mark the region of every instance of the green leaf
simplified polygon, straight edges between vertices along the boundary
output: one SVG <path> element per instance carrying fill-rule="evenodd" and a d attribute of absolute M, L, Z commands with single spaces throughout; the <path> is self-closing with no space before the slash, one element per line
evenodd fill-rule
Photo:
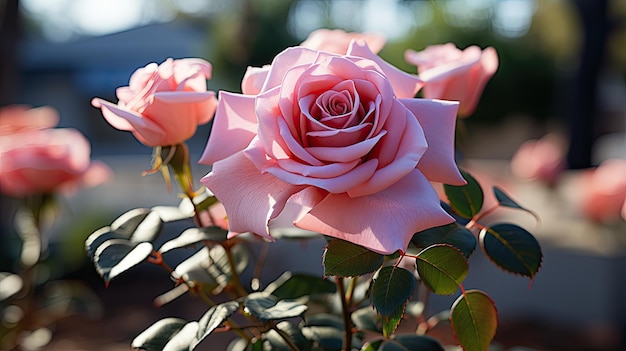
<path fill-rule="evenodd" d="M 428 247 L 420 252 L 416 258 L 416 262 L 417 270 L 421 278 L 427 287 L 435 293 L 442 295 L 449 295 L 454 293 L 467 275 L 469 268 L 467 260 L 459 250 L 446 244 L 437 244 Z"/>
<path fill-rule="evenodd" d="M 256 292 L 247 296 L 244 301 L 244 305 L 247 311 L 262 321 L 282 319 L 301 316 L 307 309 L 307 306 L 297 301 L 289 300 L 280 300 L 268 293 L 264 292 Z"/>
<path fill-rule="evenodd" d="M 447 225 L 431 228 L 417 233 L 412 237 L 411 242 L 419 248 L 424 248 L 436 244 L 448 244 L 453 246 L 460 250 L 464 255 L 464 256 L 468 258 L 475 249 L 477 241 L 475 237 L 471 231 L 464 227 L 460 226 L 456 223 L 452 223 Z"/>
<path fill-rule="evenodd" d="M 507 194 L 500 188 L 496 186 L 493 187 L 494 194 L 498 202 L 501 206 L 513 208 L 522 210 L 529 213 L 534 216 L 536 220 L 539 220 L 539 216 L 534 212 L 530 210 L 525 208 L 518 204 Z"/>
<path fill-rule="evenodd" d="M 163 351 L 187 351 L 191 349 L 191 343 L 195 340 L 198 329 L 198 323 L 194 321 L 188 323 L 168 341 L 168 343 L 164 346 Z"/>
<path fill-rule="evenodd" d="M 351 319 L 354 324 L 358 330 L 368 330 L 377 332 L 381 332 L 379 325 L 378 327 L 379 316 L 371 306 L 367 306 L 354 311 L 351 315 Z"/>
<path fill-rule="evenodd" d="M 383 334 L 387 339 L 394 333 L 398 326 L 402 318 L 404 311 L 405 305 L 402 305 L 395 311 L 388 315 L 382 315 L 382 328 Z"/>
<path fill-rule="evenodd" d="M 171 250 L 196 244 L 205 241 L 221 241 L 226 240 L 228 231 L 218 227 L 205 227 L 201 228 L 189 228 L 184 231 L 180 235 L 173 239 L 168 241 L 161 246 L 158 251 L 164 253 Z"/>
<path fill-rule="evenodd" d="M 330 294 L 335 293 L 337 289 L 334 283 L 316 276 L 304 274 L 294 274 L 287 271 L 275 281 L 269 284 L 265 291 L 275 296 L 280 299 L 294 299 L 302 296 L 314 294 Z"/>
<path fill-rule="evenodd" d="M 378 350 L 380 346 L 383 342 L 383 340 L 372 340 L 374 341 L 369 341 L 364 344 L 361 348 L 360 351 L 374 351 Z"/>
<path fill-rule="evenodd" d="M 182 278 L 188 281 L 194 281 L 203 284 L 215 293 L 219 293 L 228 283 L 232 276 L 232 272 L 225 249 L 220 244 L 210 248 L 206 247 L 202 247 L 199 251 L 179 264 L 171 275 L 176 279 Z M 249 256 L 242 245 L 236 245 L 231 248 L 234 261 L 236 265 L 235 269 L 240 273 L 245 269 L 249 261 Z"/>
<path fill-rule="evenodd" d="M 22 289 L 23 285 L 23 280 L 19 275 L 5 272 L 0 272 L 0 302 L 5 300 L 18 293 Z"/>
<path fill-rule="evenodd" d="M 542 260 L 542 252 L 539 244 L 535 237 L 524 229 L 516 225 L 515 224 L 498 224 L 481 230 L 479 237 L 480 242 L 486 254 L 496 265 L 509 272 L 527 276 L 533 279 L 540 267 Z"/>
<path fill-rule="evenodd" d="M 369 250 L 361 246 L 353 244 L 343 240 L 335 239 L 328 242 L 323 255 L 324 276 L 330 276 L 349 277 L 362 275 L 373 272 L 381 266 L 384 260 L 384 256 Z"/>
<path fill-rule="evenodd" d="M 97 248 L 94 254 L 94 263 L 98 272 L 103 278 L 107 284 L 115 277 L 145 260 L 152 253 L 153 249 L 152 244 L 148 242 L 136 243 L 132 243 L 127 240 L 121 239 L 112 239 L 105 242 Z"/>
<path fill-rule="evenodd" d="M 385 266 L 380 269 L 374 277 L 371 289 L 371 296 L 373 307 L 383 316 L 389 316 L 397 312 L 400 307 L 403 308 L 406 302 L 411 295 L 415 288 L 416 280 L 412 273 L 403 268 L 392 266 Z"/>
<path fill-rule="evenodd" d="M 497 311 L 493 302 L 490 297 L 483 292 L 478 290 L 468 290 L 456 300 L 451 308 L 451 322 L 454 333 L 461 346 L 467 351 L 483 351 L 487 350 L 495 335 L 498 323 L 497 316 Z"/>
<path fill-rule="evenodd" d="M 195 349 L 199 343 L 218 327 L 222 322 L 228 318 L 239 308 L 239 304 L 233 301 L 229 301 L 212 307 L 202 316 L 198 322 L 199 326 L 196 339 L 191 344 L 191 349 Z"/>
<path fill-rule="evenodd" d="M 480 212 L 483 204 L 484 196 L 481 186 L 471 174 L 461 169 L 461 173 L 463 177 L 467 182 L 467 184 L 462 186 L 457 186 L 444 184 L 444 191 L 447 196 L 453 210 L 461 216 L 465 218 L 471 218 Z"/>
<path fill-rule="evenodd" d="M 150 351 L 161 351 L 173 336 L 177 334 L 188 322 L 179 318 L 164 318 L 166 319 L 159 320 L 136 337 L 135 337 L 130 346 L 134 349 L 140 349 Z"/>

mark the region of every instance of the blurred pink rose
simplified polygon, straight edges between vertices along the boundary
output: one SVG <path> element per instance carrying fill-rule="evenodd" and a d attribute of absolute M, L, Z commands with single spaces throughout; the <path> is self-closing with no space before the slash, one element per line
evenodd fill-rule
<path fill-rule="evenodd" d="M 32 108 L 24 105 L 11 105 L 0 108 L 0 136 L 21 132 L 29 131 L 54 127 L 59 123 L 59 117 L 57 111 L 50 107 L 45 106 L 36 108 Z"/>
<path fill-rule="evenodd" d="M 74 191 L 80 186 L 95 186 L 109 179 L 111 173 L 108 167 L 98 162 L 90 162 L 90 145 L 81 133 L 73 129 L 43 129 L 0 136 L 0 192 L 10 196 L 21 197 L 39 193 L 50 193 L 58 191 Z"/>
<path fill-rule="evenodd" d="M 319 51 L 325 51 L 338 54 L 346 54 L 349 48 L 351 41 L 355 40 L 361 44 L 367 44 L 367 45 L 373 53 L 378 53 L 383 47 L 385 43 L 385 39 L 381 34 L 371 33 L 347 32 L 340 29 L 329 29 L 321 28 L 310 33 L 306 40 L 301 43 L 300 46 Z"/>
<path fill-rule="evenodd" d="M 581 176 L 578 188 L 581 193 L 580 202 L 580 210 L 585 217 L 593 221 L 600 222 L 609 222 L 619 220 L 621 216 L 626 199 L 626 159 L 609 159 L 604 161 L 596 168 L 585 171 Z"/>
<path fill-rule="evenodd" d="M 349 241 L 381 253 L 389 253 L 406 249 L 413 234 L 424 229 L 452 222 L 452 218 L 443 210 L 430 181 L 460 185 L 464 183 L 453 158 L 453 143 L 457 103 L 413 98 L 421 82 L 416 76 L 407 74 L 390 65 L 369 50 L 366 45 L 353 42 L 345 56 L 298 47 L 285 50 L 273 60 L 258 96 L 222 92 L 210 138 L 200 163 L 213 164 L 212 171 L 201 180 L 225 206 L 231 233 L 249 231 L 272 240 L 270 232 L 275 228 L 298 227 Z"/>
<path fill-rule="evenodd" d="M 518 149 L 511 160 L 511 170 L 514 176 L 520 179 L 529 181 L 536 180 L 544 182 L 549 185 L 553 185 L 561 173 L 565 170 L 566 166 L 565 154 L 566 146 L 564 140 L 557 135 L 549 134 L 537 140 L 529 140 L 523 143 Z"/>
<path fill-rule="evenodd" d="M 119 100 L 117 105 L 98 98 L 92 99 L 92 106 L 102 109 L 103 116 L 115 128 L 126 131 L 131 131 L 138 140 L 148 146 L 164 146 L 173 145 L 184 142 L 195 134 L 198 125 L 208 123 L 213 116 L 217 104 L 215 93 L 207 90 L 206 81 L 211 78 L 212 65 L 204 60 L 196 58 L 186 58 L 177 60 L 169 59 L 159 65 L 152 63 L 134 72 L 130 79 L 129 86 L 117 88 L 116 94 Z"/>
<path fill-rule="evenodd" d="M 343 55 L 348 51 L 351 41 L 354 40 L 367 45 L 373 53 L 377 53 L 381 50 L 385 43 L 385 38 L 381 35 L 373 33 L 346 32 L 339 29 L 329 30 L 331 29 L 319 29 L 310 33 L 309 37 L 299 45 L 309 49 L 320 51 L 325 51 Z M 242 93 L 248 95 L 256 95 L 260 93 L 262 86 L 271 67 L 269 64 L 262 67 L 248 67 L 242 80 Z"/>
<path fill-rule="evenodd" d="M 482 50 L 477 46 L 471 46 L 463 50 L 458 49 L 453 43 L 429 46 L 420 52 L 409 49 L 405 51 L 405 60 L 409 63 L 417 66 L 419 76 L 424 82 L 423 94 L 424 98 L 454 100 L 460 102 L 458 113 L 460 117 L 467 117 L 473 113 L 486 84 L 496 71 L 499 64 L 496 51 L 492 46 Z"/>

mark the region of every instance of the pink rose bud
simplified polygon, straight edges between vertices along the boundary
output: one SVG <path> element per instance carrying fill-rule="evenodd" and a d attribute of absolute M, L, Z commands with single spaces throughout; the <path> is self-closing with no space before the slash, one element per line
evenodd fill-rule
<path fill-rule="evenodd" d="M 21 132 L 50 128 L 55 127 L 59 121 L 59 117 L 56 110 L 47 106 L 35 108 L 30 108 L 29 106 L 19 105 L 10 105 L 0 109 L 0 136 Z"/>
<path fill-rule="evenodd" d="M 40 193 L 51 193 L 59 191 L 74 191 L 81 186 L 94 186 L 104 182 L 110 178 L 111 173 L 108 167 L 98 162 L 90 162 L 90 145 L 81 133 L 73 129 L 42 129 L 0 136 L 0 192 L 10 196 L 22 197 Z"/>
<path fill-rule="evenodd" d="M 608 159 L 600 164 L 597 168 L 589 170 L 582 174 L 578 188 L 581 193 L 579 206 L 582 214 L 587 218 L 596 222 L 609 222 L 619 220 L 621 217 L 626 199 L 626 159 Z"/>
<path fill-rule="evenodd" d="M 515 153 L 511 160 L 511 170 L 514 176 L 520 179 L 528 181 L 535 180 L 542 181 L 549 185 L 553 185 L 556 181 L 558 177 L 566 168 L 565 153 L 566 146 L 563 140 L 558 136 L 549 134 L 538 140 L 529 140 L 523 143 Z"/>
<path fill-rule="evenodd" d="M 271 65 L 255 72 L 257 78 L 263 77 L 263 82 L 241 94 L 221 92 L 214 123 L 201 163 L 212 164 L 212 171 L 200 181 L 224 204 L 231 234 L 251 232 L 272 240 L 271 232 L 275 229 L 295 227 L 346 240 L 381 253 L 404 251 L 415 232 L 454 221 L 442 208 L 430 181 L 459 185 L 465 184 L 454 161 L 454 132 L 458 103 L 413 98 L 422 83 L 417 76 L 405 73 L 384 61 L 370 50 L 366 44 L 352 41 L 346 53 L 339 54 L 300 47 L 289 48 L 278 55 Z"/>
<path fill-rule="evenodd" d="M 492 46 L 482 50 L 477 46 L 471 46 L 463 50 L 458 49 L 453 43 L 429 46 L 422 51 L 418 52 L 410 49 L 405 51 L 405 60 L 417 67 L 419 77 L 424 81 L 423 96 L 427 98 L 460 101 L 458 113 L 460 117 L 467 117 L 473 113 L 486 84 L 496 71 L 499 63 L 496 51 Z"/>
<path fill-rule="evenodd" d="M 117 105 L 98 98 L 92 99 L 92 106 L 102 109 L 103 116 L 114 127 L 120 130 L 129 131 L 141 142 L 148 146 L 167 146 L 182 143 L 194 135 L 198 125 L 205 124 L 211 120 L 215 111 L 217 103 L 215 93 L 207 90 L 206 81 L 211 78 L 212 67 L 210 63 L 204 60 L 196 58 L 186 58 L 177 60 L 169 59 L 159 65 L 152 63 L 134 72 L 130 79 L 129 86 L 118 88 L 116 94 L 119 100 Z"/>

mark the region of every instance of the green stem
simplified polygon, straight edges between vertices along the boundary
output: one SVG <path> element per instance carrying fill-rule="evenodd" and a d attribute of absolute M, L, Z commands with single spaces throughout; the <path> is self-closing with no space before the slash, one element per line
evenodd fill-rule
<path fill-rule="evenodd" d="M 344 285 L 344 280 L 340 277 L 336 277 L 336 284 L 338 288 L 339 292 L 339 296 L 341 301 L 342 311 L 344 326 L 344 331 L 343 350 L 351 351 L 351 347 L 352 335 L 352 329 L 350 313 L 347 299 L 346 298 L 346 293 Z"/>

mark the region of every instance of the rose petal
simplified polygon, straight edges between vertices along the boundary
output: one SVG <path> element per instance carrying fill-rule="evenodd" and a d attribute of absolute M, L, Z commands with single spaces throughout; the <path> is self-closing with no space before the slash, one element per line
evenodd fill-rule
<path fill-rule="evenodd" d="M 272 240 L 267 223 L 277 216 L 282 210 L 290 196 L 303 189 L 305 186 L 298 186 L 286 183 L 269 174 L 262 174 L 242 153 L 239 152 L 214 163 L 212 171 L 200 180 L 208 188 L 225 207 L 228 218 L 230 233 L 238 233 L 251 232 Z"/>
<path fill-rule="evenodd" d="M 319 232 L 323 234 L 348 241 L 382 254 L 390 254 L 398 250 L 405 250 L 410 240 L 415 233 L 425 229 L 453 222 L 453 218 L 448 215 L 441 207 L 439 198 L 429 182 L 418 170 L 414 170 L 408 175 L 382 192 L 353 199 L 346 194 L 330 194 L 315 206 L 311 211 L 296 223 L 297 227 L 307 230 Z"/>
<path fill-rule="evenodd" d="M 202 164 L 212 164 L 233 154 L 244 149 L 255 136 L 257 128 L 254 106 L 255 100 L 253 96 L 250 96 L 220 91 L 219 99 L 220 101 L 215 115 L 214 122 L 208 142 L 202 155 L 198 162 Z"/>
<path fill-rule="evenodd" d="M 133 132 L 136 138 L 146 145 L 149 146 L 157 146 L 158 144 L 151 143 L 150 140 L 159 140 L 163 138 L 165 134 L 165 132 L 159 125 L 137 113 L 120 107 L 107 101 L 95 97 L 91 102 L 94 107 L 101 108 L 102 113 L 106 120 L 110 124 L 115 128 L 120 130 Z"/>
<path fill-rule="evenodd" d="M 242 93 L 246 95 L 255 95 L 259 94 L 268 74 L 270 67 L 269 65 L 266 65 L 262 67 L 248 67 L 243 77 L 241 85 Z"/>
<path fill-rule="evenodd" d="M 418 167 L 427 178 L 432 181 L 453 185 L 463 185 L 466 183 L 464 179 L 461 175 L 454 159 L 454 145 L 456 118 L 456 114 L 458 103 L 449 101 L 421 99 L 399 99 L 417 118 L 424 131 L 428 145 L 428 148 L 420 160 Z"/>

